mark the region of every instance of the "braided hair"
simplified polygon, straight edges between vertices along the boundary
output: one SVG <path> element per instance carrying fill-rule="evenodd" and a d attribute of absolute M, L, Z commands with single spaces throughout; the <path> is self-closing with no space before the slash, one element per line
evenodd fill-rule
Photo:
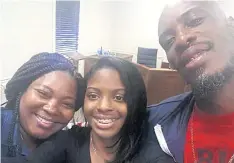
<path fill-rule="evenodd" d="M 44 52 L 33 56 L 25 63 L 19 68 L 7 84 L 6 86 L 5 93 L 7 101 L 6 108 L 13 109 L 13 116 L 8 137 L 8 144 L 12 147 L 9 151 L 8 155 L 9 157 L 15 155 L 15 149 L 13 148 L 13 137 L 14 132 L 16 123 L 18 121 L 19 109 L 19 105 L 21 96 L 27 89 L 31 83 L 37 79 L 45 74 L 49 73 L 53 71 L 65 71 L 72 75 L 76 80 L 78 89 L 76 98 L 75 107 L 77 111 L 81 106 L 83 106 L 85 90 L 85 83 L 81 75 L 76 72 L 76 68 L 71 60 L 64 56 L 60 54 L 56 53 L 50 53 Z M 19 149 L 22 147 L 18 147 L 18 151 Z"/>

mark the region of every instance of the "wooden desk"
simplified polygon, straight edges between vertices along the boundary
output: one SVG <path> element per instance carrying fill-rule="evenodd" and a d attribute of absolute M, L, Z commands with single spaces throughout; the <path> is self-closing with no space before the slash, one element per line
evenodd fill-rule
<path fill-rule="evenodd" d="M 177 71 L 166 69 L 149 68 L 143 65 L 137 64 L 136 65 L 138 69 L 141 73 L 143 77 L 146 86 L 148 102 L 148 105 L 159 103 L 161 101 L 172 96 L 183 93 L 185 91 L 186 85 L 186 84 Z"/>

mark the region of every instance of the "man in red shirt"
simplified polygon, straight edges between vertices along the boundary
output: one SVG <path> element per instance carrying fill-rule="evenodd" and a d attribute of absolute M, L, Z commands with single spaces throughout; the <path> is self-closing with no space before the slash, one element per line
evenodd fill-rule
<path fill-rule="evenodd" d="M 176 162 L 197 163 L 234 163 L 234 45 L 233 24 L 232 19 L 227 19 L 224 13 L 220 8 L 217 2 L 211 1 L 191 1 L 181 1 L 175 4 L 165 7 L 159 21 L 159 26 L 158 33 L 160 43 L 167 55 L 168 60 L 172 68 L 176 69 L 191 87 L 193 92 L 167 99 L 158 105 L 150 107 L 150 121 L 154 126 L 156 136 L 161 147 L 164 152 L 173 157 Z"/>

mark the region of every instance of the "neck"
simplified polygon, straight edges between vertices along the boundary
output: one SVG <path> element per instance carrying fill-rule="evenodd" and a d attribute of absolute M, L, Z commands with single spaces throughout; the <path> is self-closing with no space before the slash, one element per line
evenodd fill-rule
<path fill-rule="evenodd" d="M 198 107 L 200 110 L 209 114 L 213 114 L 218 115 L 228 114 L 234 112 L 234 76 L 230 81 L 225 84 L 222 89 L 221 89 L 215 94 L 211 100 L 196 100 L 196 103 Z"/>
<path fill-rule="evenodd" d="M 25 131 L 20 125 L 20 132 L 23 143 L 25 143 L 27 147 L 31 150 L 35 149 L 37 147 L 38 143 L 39 143 L 37 139 L 34 138 L 25 132 Z"/>
<path fill-rule="evenodd" d="M 114 144 L 117 142 L 118 138 L 111 138 L 105 139 L 107 138 L 102 138 L 93 132 L 91 132 L 91 136 L 92 142 L 91 142 L 95 149 L 99 153 L 105 158 L 107 159 L 105 160 L 112 160 L 115 154 L 115 152 L 117 147 L 118 146 Z"/>

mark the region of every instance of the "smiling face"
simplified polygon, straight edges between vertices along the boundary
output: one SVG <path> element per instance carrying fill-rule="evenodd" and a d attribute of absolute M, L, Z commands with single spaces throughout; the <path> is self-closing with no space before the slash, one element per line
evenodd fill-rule
<path fill-rule="evenodd" d="M 112 139 L 118 137 L 119 132 L 124 124 L 127 114 L 127 105 L 124 100 L 125 92 L 125 87 L 121 81 L 119 73 L 117 71 L 110 68 L 101 68 L 100 70 L 96 71 L 88 81 L 87 85 L 87 89 L 84 104 L 84 113 L 87 120 L 92 129 L 93 133 L 101 138 L 106 139 Z"/>
<path fill-rule="evenodd" d="M 72 118 L 75 110 L 76 88 L 77 87 L 76 82 L 72 76 L 69 73 L 61 71 L 55 71 L 44 75 L 33 82 L 30 85 L 26 91 L 22 96 L 20 100 L 19 114 L 20 116 L 20 123 L 24 131 L 29 135 L 34 138 L 40 139 L 44 139 L 50 136 L 56 132 L 64 128 L 67 124 Z"/>
<path fill-rule="evenodd" d="M 233 39 L 230 35 L 229 31 L 227 27 L 227 23 L 224 15 L 215 3 L 211 2 L 205 2 L 192 1 L 188 2 L 181 2 L 169 7 L 165 8 L 161 16 L 159 24 L 159 38 L 161 46 L 163 47 L 167 54 L 168 59 L 173 68 L 177 69 L 188 83 L 193 84 L 200 78 L 216 75 L 218 73 L 222 73 L 227 66 L 233 55 L 231 51 L 233 51 Z"/>

